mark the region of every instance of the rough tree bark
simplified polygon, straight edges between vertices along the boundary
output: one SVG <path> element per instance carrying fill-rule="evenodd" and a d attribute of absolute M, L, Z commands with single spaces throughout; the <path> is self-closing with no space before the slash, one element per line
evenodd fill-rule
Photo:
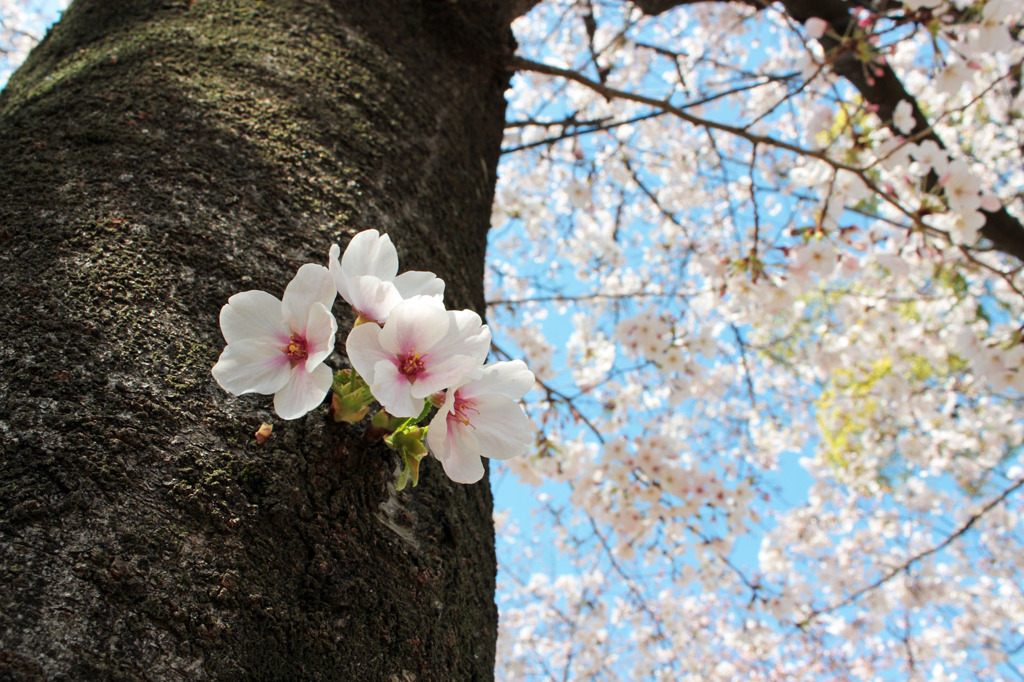
<path fill-rule="evenodd" d="M 294 423 L 273 417 L 269 397 L 230 397 L 211 380 L 210 369 L 222 349 L 217 313 L 231 294 L 255 287 L 279 295 L 301 263 L 326 263 L 327 247 L 369 227 L 392 233 L 405 269 L 433 269 L 447 282 L 447 304 L 483 311 L 483 256 L 502 128 L 512 40 L 507 25 L 520 2 L 285 0 L 77 0 L 8 85 L 0 110 L 0 679 L 223 679 L 464 680 L 492 678 L 497 619 L 494 599 L 495 561 L 489 487 L 452 485 L 435 462 L 426 461 L 420 486 L 396 495 L 390 485 L 398 462 L 384 446 L 364 443 L 361 427 L 328 423 L 324 407 Z M 276 423 L 271 441 L 259 446 L 252 436 L 262 419 Z M 339 349 L 350 322 L 340 318 Z"/>

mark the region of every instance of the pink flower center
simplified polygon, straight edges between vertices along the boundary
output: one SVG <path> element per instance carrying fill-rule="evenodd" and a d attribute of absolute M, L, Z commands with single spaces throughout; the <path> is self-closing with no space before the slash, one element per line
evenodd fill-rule
<path fill-rule="evenodd" d="M 477 404 L 475 400 L 462 398 L 458 393 L 456 393 L 452 410 L 447 417 L 447 423 L 450 429 L 460 424 L 476 429 L 471 423 L 470 414 L 479 414 L 479 410 L 476 407 Z"/>
<path fill-rule="evenodd" d="M 400 373 L 414 380 L 416 376 L 425 370 L 424 358 L 418 353 L 413 350 L 401 357 L 398 369 Z"/>
<path fill-rule="evenodd" d="M 282 350 L 288 359 L 293 368 L 308 357 L 307 343 L 304 338 L 294 333 L 287 345 L 282 348 Z"/>

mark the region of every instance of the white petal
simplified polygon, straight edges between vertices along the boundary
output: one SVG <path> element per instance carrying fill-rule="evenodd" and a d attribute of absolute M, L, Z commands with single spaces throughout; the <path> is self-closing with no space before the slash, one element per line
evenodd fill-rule
<path fill-rule="evenodd" d="M 279 390 L 288 380 L 292 370 L 287 357 L 276 341 L 268 338 L 259 339 L 243 339 L 227 346 L 212 369 L 212 374 L 222 388 L 235 395 L 252 392 L 270 394 Z"/>
<path fill-rule="evenodd" d="M 454 397 L 456 392 L 451 390 L 446 393 L 444 401 L 429 423 L 426 440 L 428 446 L 435 454 L 439 456 L 444 452 L 444 448 L 448 433 L 447 430 L 447 417 L 451 412 L 454 405 Z"/>
<path fill-rule="evenodd" d="M 389 362 L 395 362 L 394 356 L 383 349 L 378 341 L 382 329 L 374 323 L 367 323 L 354 327 L 350 332 L 346 341 L 346 351 L 353 368 L 368 384 L 372 385 L 374 378 L 374 369 L 378 362 L 385 360 Z"/>
<path fill-rule="evenodd" d="M 348 280 L 361 275 L 371 275 L 386 281 L 390 281 L 394 279 L 398 269 L 398 259 L 397 252 L 387 235 L 381 235 L 375 230 L 366 230 L 354 236 L 350 241 L 341 260 L 341 273 Z"/>
<path fill-rule="evenodd" d="M 391 360 L 382 360 L 374 366 L 374 379 L 370 386 L 371 393 L 391 415 L 398 417 L 411 417 L 416 416 L 422 411 L 424 402 L 422 398 L 414 400 L 410 393 L 410 386 L 406 377 L 400 373 Z"/>
<path fill-rule="evenodd" d="M 449 335 L 435 352 L 437 359 L 455 354 L 466 355 L 473 357 L 477 364 L 482 365 L 490 349 L 491 335 L 489 328 L 483 324 L 479 314 L 469 310 L 460 310 L 448 312 L 452 321 L 450 328 Z"/>
<path fill-rule="evenodd" d="M 454 404 L 454 391 L 449 391 L 442 406 L 431 420 L 426 437 L 427 444 L 433 454 L 441 463 L 446 473 L 452 480 L 462 483 L 475 483 L 481 479 L 484 472 L 479 453 L 479 447 L 472 428 L 458 424 L 449 429 L 447 419 Z"/>
<path fill-rule="evenodd" d="M 233 295 L 222 309 L 220 315 L 221 330 L 226 342 L 230 344 L 243 339 L 254 338 L 274 338 L 279 341 L 290 337 L 290 333 L 282 320 L 282 304 L 280 300 L 265 291 L 253 290 Z"/>
<path fill-rule="evenodd" d="M 304 264 L 298 271 L 295 277 L 287 286 L 282 299 L 282 307 L 284 320 L 292 332 L 305 336 L 310 307 L 318 302 L 331 309 L 337 292 L 332 278 L 327 268 L 314 264 Z"/>
<path fill-rule="evenodd" d="M 482 320 L 476 312 L 466 309 L 448 312 L 454 321 L 453 327 L 457 334 L 464 335 L 478 329 L 482 326 Z"/>
<path fill-rule="evenodd" d="M 471 422 L 477 442 L 478 449 L 476 454 L 494 459 L 506 459 L 523 454 L 526 448 L 526 444 L 533 441 L 534 435 L 531 423 L 517 403 L 510 399 L 502 396 L 492 395 L 477 399 L 475 407 L 479 413 L 472 415 Z"/>
<path fill-rule="evenodd" d="M 328 269 L 334 281 L 337 292 L 345 300 L 351 303 L 350 295 L 347 278 L 343 274 L 339 260 L 340 254 L 340 248 L 336 243 L 329 248 Z"/>
<path fill-rule="evenodd" d="M 348 295 L 345 299 L 354 309 L 368 319 L 382 323 L 387 320 L 393 309 L 404 300 L 392 283 L 371 275 L 364 275 L 348 279 Z"/>
<path fill-rule="evenodd" d="M 307 359 L 305 366 L 306 372 L 312 372 L 314 367 L 322 362 L 333 352 L 337 330 L 337 323 L 333 315 L 327 307 L 317 301 L 310 308 L 308 320 L 306 325 Z"/>
<path fill-rule="evenodd" d="M 437 297 L 443 297 L 444 287 L 444 281 L 431 272 L 417 271 L 409 271 L 397 276 L 394 280 L 394 284 L 404 300 L 417 295 L 423 295 Z"/>
<path fill-rule="evenodd" d="M 452 456 L 446 458 L 441 462 L 446 474 L 455 482 L 466 484 L 476 483 L 482 479 L 484 472 L 481 458 L 476 455 L 455 451 Z"/>
<path fill-rule="evenodd" d="M 448 335 L 450 322 L 448 314 L 441 303 L 434 297 L 418 296 L 406 300 L 394 308 L 381 333 L 380 342 L 382 347 L 395 354 L 403 354 L 414 350 L 422 354 L 430 352 L 432 348 Z"/>
<path fill-rule="evenodd" d="M 440 460 L 445 471 L 449 478 L 456 482 L 467 484 L 475 483 L 483 477 L 484 471 L 473 430 L 468 428 L 461 428 L 452 430 L 446 440 L 443 454 Z"/>
<path fill-rule="evenodd" d="M 276 413 L 284 419 L 295 419 L 302 416 L 322 403 L 332 384 L 333 374 L 328 366 L 321 364 L 311 372 L 306 372 L 299 369 L 293 372 L 290 380 L 279 390 L 275 393 L 274 404 Z"/>
<path fill-rule="evenodd" d="M 479 378 L 466 384 L 462 392 L 465 397 L 470 397 L 487 394 L 496 394 L 515 400 L 522 398 L 533 386 L 535 382 L 535 376 L 520 359 L 506 362 L 496 362 L 485 365 Z"/>

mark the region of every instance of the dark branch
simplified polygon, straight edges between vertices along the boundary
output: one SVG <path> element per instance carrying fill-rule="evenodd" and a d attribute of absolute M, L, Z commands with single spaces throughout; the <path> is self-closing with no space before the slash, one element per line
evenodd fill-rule
<path fill-rule="evenodd" d="M 909 558 L 901 564 L 891 569 L 871 583 L 853 592 L 843 599 L 829 606 L 814 611 L 796 625 L 801 628 L 806 627 L 809 623 L 823 614 L 829 613 L 853 603 L 866 594 L 880 587 L 901 573 L 908 572 L 911 567 L 924 559 L 941 551 L 968 532 L 984 515 L 1001 504 L 1012 494 L 1024 486 L 1024 478 L 1016 481 L 973 514 L 958 528 L 938 544 Z"/>
<path fill-rule="evenodd" d="M 696 4 L 706 0 L 633 0 L 633 4 L 642 10 L 645 14 L 652 15 L 657 15 L 674 8 L 678 6 Z M 766 3 L 756 0 L 743 0 L 744 4 L 752 5 L 760 9 L 764 7 Z"/>
<path fill-rule="evenodd" d="M 945 149 L 941 140 L 934 132 L 913 96 L 907 92 L 899 78 L 886 62 L 880 60 L 869 73 L 862 61 L 858 59 L 853 50 L 837 37 L 847 35 L 852 21 L 851 8 L 859 4 L 840 0 L 782 0 L 782 7 L 795 22 L 803 23 L 814 16 L 823 19 L 832 26 L 835 34 L 825 34 L 819 41 L 826 54 L 830 56 L 833 71 L 851 83 L 866 100 L 877 107 L 877 113 L 881 120 L 891 127 L 896 106 L 903 99 L 912 104 L 915 124 L 910 136 L 919 141 L 929 139 Z M 1024 262 L 1024 226 L 1003 208 L 995 212 L 982 211 L 987 220 L 981 231 L 981 235 L 991 241 L 995 248 Z M 634 4 L 647 14 L 656 15 L 678 6 L 696 4 L 697 0 L 634 0 Z M 764 9 L 766 3 L 758 0 L 745 0 L 745 4 Z M 897 130 L 892 130 L 896 134 L 902 134 Z"/>

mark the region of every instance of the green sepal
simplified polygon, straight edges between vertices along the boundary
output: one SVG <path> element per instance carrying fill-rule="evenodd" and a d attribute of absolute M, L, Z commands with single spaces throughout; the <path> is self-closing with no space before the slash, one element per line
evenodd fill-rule
<path fill-rule="evenodd" d="M 334 376 L 332 384 L 332 414 L 335 421 L 357 422 L 362 420 L 369 411 L 370 406 L 375 400 L 368 386 L 359 374 L 350 369 L 344 369 L 337 372 Z"/>
<path fill-rule="evenodd" d="M 426 427 L 406 427 L 384 437 L 384 441 L 387 446 L 401 455 L 403 460 L 403 468 L 396 483 L 396 492 L 404 489 L 410 479 L 414 488 L 418 485 L 420 461 L 426 456 L 428 451 L 424 441 L 427 431 Z"/>

